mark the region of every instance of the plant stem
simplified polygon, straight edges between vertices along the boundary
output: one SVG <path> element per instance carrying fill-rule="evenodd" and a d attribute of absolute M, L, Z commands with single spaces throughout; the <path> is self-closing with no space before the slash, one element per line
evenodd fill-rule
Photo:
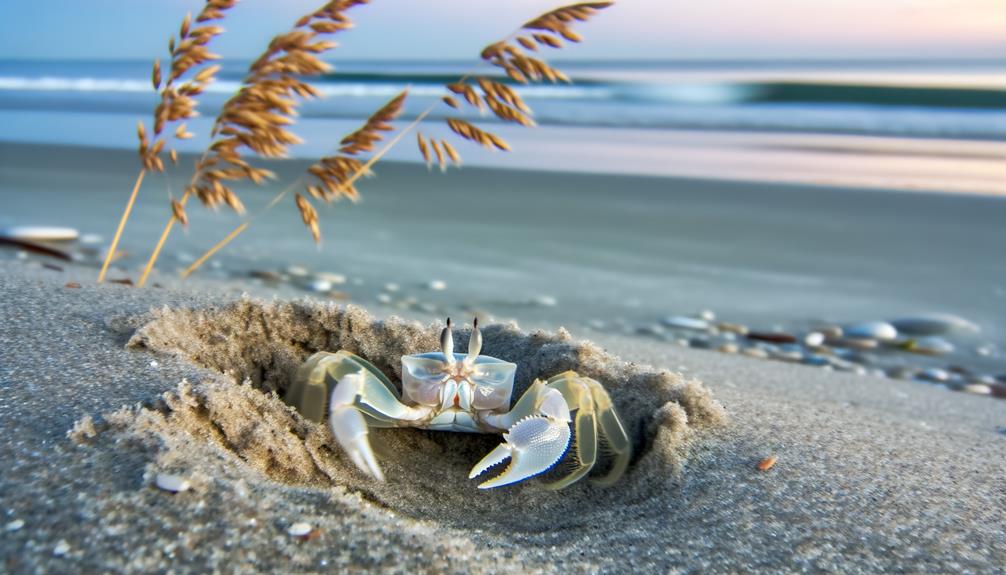
<path fill-rule="evenodd" d="M 110 245 L 99 274 L 97 282 L 101 284 L 104 280 L 108 268 L 116 253 L 118 244 L 127 221 L 130 215 L 146 172 L 146 169 L 141 169 L 138 174 L 131 194 L 121 218 L 116 232 Z"/>
<path fill-rule="evenodd" d="M 155 263 L 164 244 L 165 243 L 176 220 L 173 212 L 164 229 L 154 250 L 148 260 L 144 270 L 137 283 L 137 287 L 143 287 Z M 179 202 L 184 207 L 190 193 L 188 188 L 179 201 Z"/>

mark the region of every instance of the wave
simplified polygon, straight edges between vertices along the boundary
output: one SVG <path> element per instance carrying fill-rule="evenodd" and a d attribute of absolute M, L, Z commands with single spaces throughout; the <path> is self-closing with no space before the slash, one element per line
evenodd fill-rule
<path fill-rule="evenodd" d="M 589 79 L 572 84 L 520 86 L 520 92 L 525 99 L 588 101 L 646 105 L 699 105 L 778 104 L 894 106 L 921 108 L 1006 109 L 1006 90 L 991 88 L 924 86 L 873 83 L 777 81 L 773 82 L 715 81 L 621 82 Z M 443 95 L 443 85 L 456 79 L 455 74 L 350 73 L 324 75 L 317 83 L 320 92 L 330 98 L 389 98 L 408 86 L 412 95 L 431 98 Z M 93 93 L 153 93 L 148 80 L 135 78 L 52 76 L 33 77 L 0 75 L 0 92 Z M 241 87 L 240 76 L 230 74 L 206 88 L 210 94 L 232 94 Z"/>

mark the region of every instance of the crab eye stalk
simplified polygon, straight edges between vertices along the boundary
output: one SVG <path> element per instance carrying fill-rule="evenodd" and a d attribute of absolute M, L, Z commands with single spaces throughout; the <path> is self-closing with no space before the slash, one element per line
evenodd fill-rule
<path fill-rule="evenodd" d="M 442 330 L 440 339 L 441 349 L 445 358 L 444 360 L 447 365 L 452 365 L 455 363 L 454 352 L 454 345 L 452 333 L 452 326 L 450 318 L 447 318 L 446 327 Z"/>
<path fill-rule="evenodd" d="M 468 346 L 468 354 L 465 360 L 466 363 L 471 364 L 476 360 L 480 353 L 483 341 L 481 332 L 478 327 L 478 320 L 476 316 L 473 321 L 473 327 Z"/>

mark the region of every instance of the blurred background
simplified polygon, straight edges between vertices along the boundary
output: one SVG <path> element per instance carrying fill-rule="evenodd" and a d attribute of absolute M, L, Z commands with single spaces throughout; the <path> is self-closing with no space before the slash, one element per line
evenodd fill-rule
<path fill-rule="evenodd" d="M 322 212 L 323 248 L 316 251 L 289 201 L 264 216 L 199 274 L 274 294 L 288 288 L 421 314 L 474 313 L 517 319 L 526 325 L 612 331 L 699 347 L 724 347 L 717 333 L 686 331 L 676 317 L 713 317 L 758 329 L 796 334 L 851 322 L 946 313 L 977 326 L 934 358 L 912 358 L 909 363 L 965 363 L 977 370 L 1003 370 L 1006 231 L 1006 4 L 1000 0 L 706 0 L 622 0 L 577 29 L 586 40 L 546 55 L 575 82 L 521 88 L 538 124 L 533 130 L 500 125 L 494 118 L 468 115 L 510 141 L 512 153 L 489 153 L 470 145 L 458 145 L 467 168 L 443 175 L 426 171 L 410 137 L 394 148 L 374 179 L 363 183 L 360 205 L 338 204 Z M 136 172 L 135 121 L 149 118 L 156 99 L 147 79 L 153 58 L 167 59 L 167 41 L 186 11 L 198 12 L 199 0 L 38 0 L 3 4 L 0 14 L 0 193 L 4 198 L 0 226 L 40 224 L 73 226 L 90 238 L 94 260 L 111 235 Z M 337 69 L 316 84 L 325 97 L 303 106 L 293 161 L 274 165 L 286 180 L 264 190 L 240 190 L 252 214 L 258 214 L 273 193 L 405 86 L 412 93 L 403 120 L 412 119 L 444 93 L 443 84 L 477 68 L 482 47 L 557 4 L 546 0 L 377 0 L 350 12 L 357 28 L 341 35 L 329 59 Z M 224 56 L 222 74 L 201 102 L 203 118 L 189 126 L 199 135 L 180 150 L 200 152 L 211 120 L 266 42 L 320 2 L 244 0 L 229 14 L 214 49 Z M 124 241 L 120 273 L 133 275 L 149 251 L 185 174 L 148 178 Z M 159 269 L 164 282 L 227 232 L 240 218 L 193 209 L 190 231 L 172 238 Z M 441 106 L 420 127 L 427 135 L 448 136 Z"/>

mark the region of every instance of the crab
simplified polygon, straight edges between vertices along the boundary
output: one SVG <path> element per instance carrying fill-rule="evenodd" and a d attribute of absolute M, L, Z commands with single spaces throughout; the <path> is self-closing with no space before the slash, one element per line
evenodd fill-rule
<path fill-rule="evenodd" d="M 471 480 L 509 459 L 509 465 L 497 476 L 480 483 L 482 490 L 512 484 L 548 471 L 566 455 L 572 440 L 575 465 L 571 472 L 545 486 L 554 489 L 561 489 L 587 476 L 597 461 L 602 438 L 613 458 L 607 472 L 593 481 L 601 485 L 612 485 L 623 475 L 631 456 L 631 445 L 609 395 L 599 382 L 569 370 L 543 381 L 537 378 L 511 408 L 516 364 L 481 354 L 483 337 L 474 319 L 467 354 L 455 353 L 450 318 L 440 336 L 441 351 L 402 356 L 402 392 L 377 368 L 363 358 L 345 350 L 315 353 L 299 369 L 284 399 L 308 419 L 321 423 L 327 414 L 334 438 L 362 472 L 381 482 L 385 477 L 369 443 L 368 430 L 372 427 L 407 427 L 446 431 L 502 434 L 504 441 L 473 466 L 469 475 Z"/>

